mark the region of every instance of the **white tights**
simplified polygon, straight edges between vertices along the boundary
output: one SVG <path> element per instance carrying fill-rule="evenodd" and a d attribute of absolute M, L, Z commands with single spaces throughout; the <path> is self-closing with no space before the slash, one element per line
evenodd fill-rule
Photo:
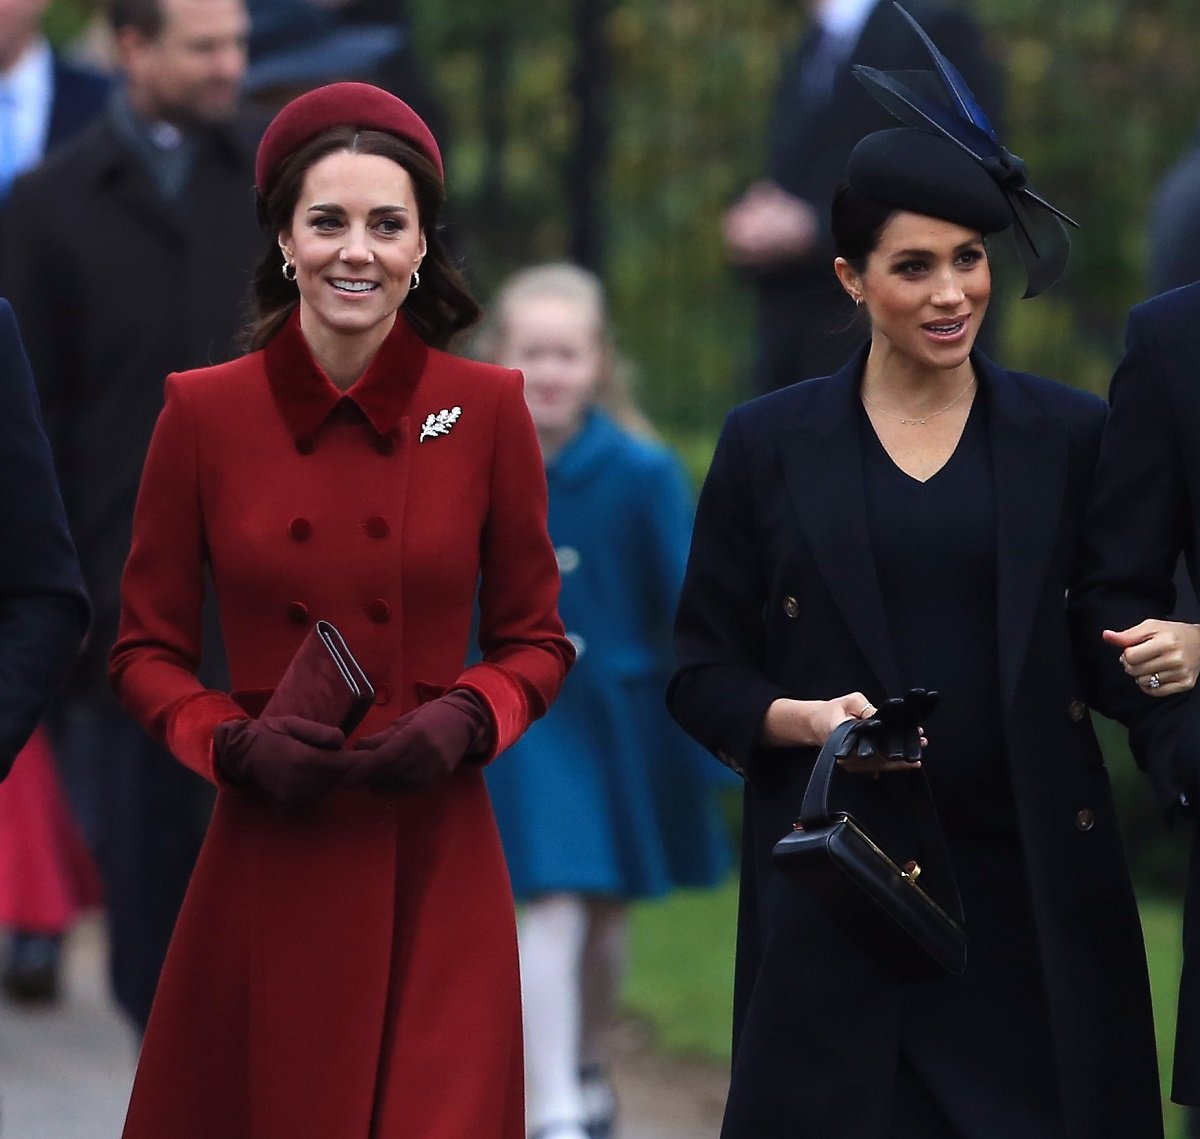
<path fill-rule="evenodd" d="M 622 902 L 571 894 L 552 894 L 525 905 L 518 920 L 524 1018 L 528 1125 L 531 1135 L 549 1124 L 580 1123 L 576 1134 L 570 1127 L 555 1128 L 552 1139 L 587 1139 L 583 1123 L 602 1107 L 591 1100 L 605 1089 L 580 1079 L 581 1067 L 608 1066 L 608 1038 L 624 967 L 628 908 Z"/>

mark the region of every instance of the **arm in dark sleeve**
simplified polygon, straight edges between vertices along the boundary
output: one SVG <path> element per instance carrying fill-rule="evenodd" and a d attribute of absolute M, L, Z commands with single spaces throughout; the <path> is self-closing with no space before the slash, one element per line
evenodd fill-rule
<path fill-rule="evenodd" d="M 1114 376 L 1110 392 L 1111 409 L 1104 432 L 1083 529 L 1079 582 L 1071 593 L 1070 606 L 1077 649 L 1094 707 L 1128 727 L 1134 756 L 1151 777 L 1157 797 L 1168 808 L 1177 804 L 1181 790 L 1192 796 L 1195 789 L 1182 785 L 1173 757 L 1180 729 L 1193 701 L 1191 695 L 1156 699 L 1143 692 L 1121 668 L 1118 649 L 1101 641 L 1103 629 L 1125 629 L 1151 617 L 1168 618 L 1175 605 L 1174 571 L 1193 524 L 1176 424 L 1163 371 L 1164 352 L 1145 313 L 1135 309 L 1128 324 L 1126 353 Z"/>
<path fill-rule="evenodd" d="M 10 305 L 0 300 L 0 482 L 0 776 L 5 775 L 71 665 L 87 627 L 89 612 L 47 441 L 41 422 L 34 384 Z"/>
<path fill-rule="evenodd" d="M 766 600 L 766 580 L 753 523 L 753 502 L 736 411 L 726 422 L 699 499 L 690 552 L 675 625 L 676 670 L 668 686 L 667 704 L 682 727 L 739 774 L 749 770 L 763 718 L 772 701 L 790 694 L 764 676 L 764 608 Z"/>

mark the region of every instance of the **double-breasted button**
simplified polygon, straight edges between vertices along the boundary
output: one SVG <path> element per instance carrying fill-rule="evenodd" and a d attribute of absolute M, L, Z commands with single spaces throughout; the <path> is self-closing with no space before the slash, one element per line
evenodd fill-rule
<path fill-rule="evenodd" d="M 291 538 L 299 542 L 303 542 L 308 540 L 312 533 L 312 527 L 311 523 L 308 519 L 301 517 L 297 517 L 290 522 L 288 528 Z"/>
<path fill-rule="evenodd" d="M 303 603 L 299 601 L 293 601 L 288 604 L 286 611 L 288 619 L 294 624 L 305 625 L 309 623 L 310 616 L 308 607 Z"/>
<path fill-rule="evenodd" d="M 390 605 L 385 599 L 377 598 L 367 604 L 366 609 L 367 615 L 372 622 L 379 624 L 385 623 L 390 619 L 391 611 Z"/>
<path fill-rule="evenodd" d="M 790 595 L 785 597 L 782 604 L 783 610 L 786 616 L 791 619 L 798 618 L 800 611 L 800 607 L 796 598 Z"/>
<path fill-rule="evenodd" d="M 1076 813 L 1074 821 L 1075 827 L 1082 832 L 1088 832 L 1095 826 L 1095 815 L 1093 810 L 1089 808 L 1082 808 Z"/>
<path fill-rule="evenodd" d="M 387 705 L 391 700 L 391 690 L 389 685 L 381 682 L 375 688 L 374 704 L 378 706 Z"/>
<path fill-rule="evenodd" d="M 295 439 L 295 447 L 298 453 L 302 455 L 311 455 L 314 449 L 314 440 L 308 436 L 302 436 Z"/>
<path fill-rule="evenodd" d="M 386 519 L 380 516 L 373 516 L 366 521 L 365 525 L 365 529 L 368 536 L 374 539 L 381 539 L 387 537 L 390 532 L 390 527 Z"/>
<path fill-rule="evenodd" d="M 380 455 L 388 456 L 394 453 L 396 449 L 396 441 L 393 434 L 387 434 L 383 435 L 376 435 L 374 443 L 375 448 Z"/>
<path fill-rule="evenodd" d="M 1070 720 L 1075 723 L 1081 722 L 1085 717 L 1087 713 L 1087 706 L 1085 702 L 1076 698 L 1070 702 L 1067 709 L 1067 713 Z"/>

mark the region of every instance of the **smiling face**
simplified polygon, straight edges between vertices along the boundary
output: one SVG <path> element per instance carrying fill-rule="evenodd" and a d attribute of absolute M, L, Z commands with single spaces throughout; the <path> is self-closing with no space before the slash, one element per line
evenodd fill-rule
<path fill-rule="evenodd" d="M 981 234 L 956 224 L 901 210 L 893 215 L 884 227 L 860 275 L 842 258 L 834 266 L 849 295 L 865 303 L 872 325 L 872 353 L 891 358 L 898 357 L 911 368 L 940 370 L 953 369 L 967 361 L 989 303 L 991 283 L 990 270 Z"/>
<path fill-rule="evenodd" d="M 562 446 L 580 429 L 586 412 L 595 395 L 605 361 L 598 314 L 579 298 L 548 293 L 521 298 L 505 315 L 503 336 L 497 358 L 502 365 L 523 371 L 525 382 L 525 398 L 544 450 L 548 455 Z"/>
<path fill-rule="evenodd" d="M 352 339 L 376 348 L 393 326 L 396 313 L 410 291 L 412 275 L 427 251 L 411 176 L 396 161 L 377 155 L 337 151 L 315 162 L 305 175 L 289 228 L 278 235 L 285 259 L 294 264 L 300 299 L 300 322 L 313 348 L 334 353 L 339 340 Z"/>

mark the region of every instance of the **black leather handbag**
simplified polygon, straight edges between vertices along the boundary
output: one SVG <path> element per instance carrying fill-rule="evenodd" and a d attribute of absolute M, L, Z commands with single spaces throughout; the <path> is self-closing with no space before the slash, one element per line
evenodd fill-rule
<path fill-rule="evenodd" d="M 848 813 L 830 810 L 827 799 L 838 758 L 851 754 L 864 723 L 850 719 L 837 727 L 821 750 L 812 772 L 794 830 L 776 843 L 772 853 L 777 867 L 802 888 L 812 893 L 849 935 L 855 938 L 891 971 L 902 978 L 961 974 L 966 966 L 966 936 L 961 905 L 932 798 L 923 773 L 917 769 L 903 777 L 920 781 L 915 798 L 923 848 L 945 863 L 937 868 L 943 900 L 937 902 L 919 882 L 923 869 L 914 861 L 899 866 Z"/>

